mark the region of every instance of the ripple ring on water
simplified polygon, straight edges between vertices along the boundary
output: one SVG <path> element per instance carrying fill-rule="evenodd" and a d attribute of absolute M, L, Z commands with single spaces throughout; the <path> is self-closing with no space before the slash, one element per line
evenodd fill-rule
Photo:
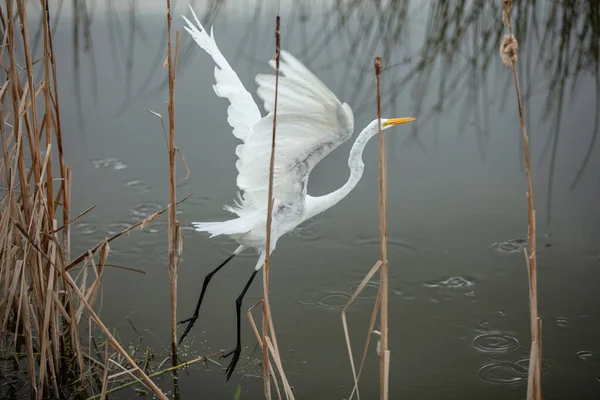
<path fill-rule="evenodd" d="M 470 348 L 479 352 L 486 353 L 506 353 L 511 352 L 519 348 L 520 346 L 518 339 L 508 334 L 495 331 L 493 332 L 488 332 L 477 335 L 474 337 L 467 343 Z"/>
<path fill-rule="evenodd" d="M 75 226 L 76 230 L 83 235 L 90 235 L 96 233 L 98 230 L 97 226 L 93 224 L 89 223 L 80 223 Z"/>
<path fill-rule="evenodd" d="M 485 383 L 496 385 L 512 385 L 526 382 L 528 377 L 528 369 L 529 359 L 526 358 L 515 361 L 496 361 L 488 363 L 480 368 L 477 373 L 477 378 Z M 542 374 L 547 373 L 550 367 L 548 363 L 542 360 L 541 371 Z"/>
<path fill-rule="evenodd" d="M 134 207 L 131 211 L 135 218 L 146 218 L 157 212 L 162 210 L 163 207 L 161 205 L 154 203 L 143 203 Z"/>
<path fill-rule="evenodd" d="M 426 283 L 422 285 L 432 288 L 460 289 L 467 287 L 473 286 L 475 284 L 473 281 L 461 276 L 453 276 L 439 282 L 431 283 Z"/>
<path fill-rule="evenodd" d="M 93 159 L 92 161 L 92 165 L 96 168 L 110 168 L 115 170 L 119 170 L 127 168 L 127 166 L 128 165 L 116 158 L 106 158 L 104 159 Z"/>
<path fill-rule="evenodd" d="M 496 252 L 502 254 L 511 254 L 524 251 L 522 250 L 527 244 L 527 240 L 519 238 L 520 239 L 511 239 L 506 241 L 498 242 L 493 243 L 490 247 Z"/>
<path fill-rule="evenodd" d="M 358 294 L 357 299 L 361 299 L 365 300 L 372 299 L 376 299 L 379 288 L 380 287 L 379 282 L 373 281 L 369 281 L 364 287 L 362 291 Z M 346 287 L 346 292 L 354 294 L 355 292 L 362 282 L 361 281 L 357 281 Z"/>
<path fill-rule="evenodd" d="M 125 186 L 137 192 L 147 192 L 151 190 L 153 188 L 146 181 L 142 180 L 133 180 L 126 183 Z"/>
<path fill-rule="evenodd" d="M 577 357 L 582 360 L 588 362 L 593 362 L 600 363 L 600 358 L 592 352 L 587 350 L 577 351 Z"/>
<path fill-rule="evenodd" d="M 111 235 L 114 235 L 123 231 L 129 228 L 132 224 L 125 222 L 117 222 L 109 225 L 107 229 L 107 233 Z"/>
<path fill-rule="evenodd" d="M 477 378 L 484 383 L 495 385 L 512 385 L 521 383 L 526 381 L 527 377 L 526 372 L 524 375 L 516 370 L 513 362 L 507 361 L 495 361 L 482 366 L 477 372 Z"/>
<path fill-rule="evenodd" d="M 316 298 L 315 304 L 320 307 L 331 310 L 344 308 L 351 296 L 344 292 L 340 291 L 332 291 L 322 294 L 317 300 Z"/>

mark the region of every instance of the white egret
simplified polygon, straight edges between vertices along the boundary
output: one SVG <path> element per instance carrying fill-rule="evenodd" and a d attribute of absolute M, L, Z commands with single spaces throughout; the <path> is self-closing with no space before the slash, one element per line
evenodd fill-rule
<path fill-rule="evenodd" d="M 352 136 L 354 128 L 353 112 L 348 104 L 342 102 L 312 73 L 288 52 L 281 50 L 280 75 L 278 89 L 277 123 L 273 189 L 274 202 L 272 220 L 271 253 L 275 248 L 279 238 L 295 229 L 298 225 L 332 207 L 351 192 L 363 175 L 362 153 L 368 140 L 378 133 L 378 120 L 374 120 L 359 134 L 350 152 L 348 163 L 350 174 L 348 181 L 339 189 L 326 195 L 314 197 L 307 194 L 307 184 L 310 173 L 317 163 Z M 236 147 L 238 199 L 235 204 L 223 207 L 237 216 L 232 219 L 220 222 L 192 222 L 198 232 L 209 232 L 213 236 L 226 235 L 234 239 L 240 245 L 223 263 L 206 275 L 198 302 L 192 317 L 181 322 L 188 323 L 180 339 L 180 344 L 195 323 L 207 287 L 213 275 L 239 253 L 252 247 L 258 252 L 258 261 L 248 281 L 236 300 L 237 322 L 237 341 L 235 349 L 221 357 L 233 356 L 226 372 L 228 381 L 239 359 L 241 351 L 240 329 L 242 299 L 265 260 L 267 204 L 275 86 L 275 75 L 258 74 L 255 79 L 258 85 L 257 94 L 264 103 L 267 115 L 262 117 L 257 105 L 236 74 L 217 47 L 212 29 L 209 37 L 190 5 L 196 26 L 184 16 L 186 28 L 197 44 L 211 56 L 216 64 L 214 72 L 216 82 L 213 86 L 216 95 L 229 100 L 228 117 L 234 136 L 243 142 Z M 413 121 L 414 118 L 381 119 L 383 129 Z M 275 60 L 268 63 L 275 68 Z"/>

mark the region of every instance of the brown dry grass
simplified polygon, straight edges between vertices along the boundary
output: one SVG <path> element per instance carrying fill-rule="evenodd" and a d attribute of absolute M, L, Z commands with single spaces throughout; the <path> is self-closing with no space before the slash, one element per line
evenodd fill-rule
<path fill-rule="evenodd" d="M 93 209 L 93 205 L 73 219 L 70 208 L 72 173 L 64 157 L 55 61 L 48 0 L 41 1 L 43 15 L 42 22 L 43 52 L 41 56 L 32 54 L 25 0 L 7 0 L 4 7 L 0 7 L 0 26 L 4 33 L 0 59 L 5 75 L 5 81 L 0 88 L 2 159 L 0 166 L 2 194 L 0 201 L 0 324 L 0 347 L 5 357 L 14 357 L 16 369 L 26 368 L 30 397 L 39 399 L 81 396 L 89 392 L 107 393 L 109 384 L 120 382 L 119 375 L 109 374 L 115 368 L 123 369 L 136 380 L 140 381 L 160 398 L 167 398 L 145 373 L 147 362 L 142 369 L 103 323 L 93 309 L 100 290 L 110 251 L 109 242 L 137 227 L 142 228 L 165 211 L 161 211 L 101 242 L 72 260 L 70 254 L 71 224 Z M 87 345 L 80 334 L 86 327 L 88 331 Z M 97 342 L 104 344 L 104 356 L 100 355 Z M 33 76 L 43 76 L 38 83 Z M 53 176 L 55 169 L 60 175 Z"/>
<path fill-rule="evenodd" d="M 503 63 L 511 67 L 515 86 L 520 125 L 524 147 L 525 167 L 527 183 L 528 229 L 528 239 L 529 249 L 524 249 L 528 269 L 531 342 L 528 375 L 527 400 L 541 400 L 542 396 L 541 387 L 541 366 L 542 354 L 541 321 L 538 315 L 537 276 L 536 247 L 536 226 L 530 162 L 529 141 L 526 129 L 516 66 L 518 51 L 518 43 L 513 34 L 511 15 L 513 4 L 513 0 L 503 0 L 502 21 L 509 31 L 501 44 L 500 53 Z"/>
<path fill-rule="evenodd" d="M 380 399 L 387 400 L 389 395 L 389 371 L 390 353 L 388 343 L 388 272 L 387 249 L 387 223 L 386 219 L 387 211 L 387 172 L 385 138 L 381 125 L 381 101 L 380 78 L 382 65 L 382 61 L 380 57 L 376 57 L 374 63 L 376 78 L 377 100 L 377 107 L 379 146 L 379 155 L 380 215 L 380 243 L 381 251 L 380 284 L 379 293 L 381 296 L 381 313 L 380 317 L 381 325 L 381 332 L 379 352 L 380 356 Z"/>
<path fill-rule="evenodd" d="M 293 400 L 294 396 L 282 366 L 281 358 L 277 342 L 274 324 L 271 312 L 269 297 L 269 268 L 271 245 L 271 235 L 273 200 L 273 182 L 276 140 L 278 92 L 280 55 L 280 22 L 279 3 L 278 6 L 274 33 L 275 37 L 275 67 L 276 71 L 275 86 L 275 94 L 273 116 L 273 123 L 269 173 L 268 202 L 266 228 L 266 235 L 265 258 L 263 273 L 263 311 L 262 338 L 260 339 L 263 358 L 263 368 L 264 394 L 266 399 L 271 399 L 271 374 L 274 376 L 278 398 L 281 399 L 281 393 L 271 365 L 269 355 L 272 357 L 282 380 L 286 397 Z M 256 334 L 257 331 L 249 309 L 248 315 Z"/>
<path fill-rule="evenodd" d="M 385 138 L 381 124 L 381 93 L 380 86 L 382 66 L 382 60 L 379 56 L 374 58 L 374 67 L 376 82 L 376 90 L 379 146 L 379 194 L 380 200 L 379 204 L 380 218 L 380 258 L 366 275 L 344 307 L 341 314 L 346 344 L 353 376 L 354 385 L 349 399 L 353 398 L 356 392 L 357 399 L 361 400 L 358 384 L 366 357 L 372 334 L 379 335 L 377 350 L 380 360 L 380 380 L 379 385 L 380 399 L 385 400 L 389 399 L 389 375 L 390 359 L 388 321 L 388 271 L 387 248 L 387 171 Z M 379 272 L 380 284 L 373 309 L 361 360 L 360 367 L 357 374 L 350 339 L 346 311 L 378 271 Z M 380 309 L 380 331 L 374 330 L 376 319 Z"/>
<path fill-rule="evenodd" d="M 275 95 L 273 115 L 273 122 L 269 174 L 268 201 L 266 228 L 266 234 L 265 259 L 263 273 L 263 293 L 264 299 L 263 306 L 264 310 L 263 325 L 263 333 L 261 349 L 263 354 L 263 371 L 264 389 L 265 399 L 271 399 L 269 368 L 269 348 L 267 342 L 269 331 L 269 326 L 274 329 L 271 323 L 271 315 L 269 295 L 269 270 L 271 246 L 271 241 L 272 213 L 274 200 L 273 195 L 273 183 L 276 141 L 276 123 L 278 103 L 278 89 L 279 77 L 280 55 L 280 17 L 278 13 L 276 18 L 275 33 L 275 41 L 276 45 L 275 58 L 276 69 L 275 86 Z"/>
<path fill-rule="evenodd" d="M 179 49 L 180 37 L 180 32 L 176 31 L 176 37 L 175 54 L 173 55 L 171 32 L 171 0 L 166 0 L 166 11 L 168 43 L 166 60 L 168 69 L 168 83 L 169 99 L 168 104 L 169 126 L 168 154 L 169 164 L 169 188 L 170 200 L 168 218 L 168 269 L 170 284 L 171 330 L 171 347 L 172 365 L 174 368 L 177 364 L 177 318 L 176 314 L 177 306 L 177 266 L 182 253 L 183 237 L 179 222 L 176 219 L 176 162 L 175 129 L 174 94 L 177 62 Z M 177 399 L 179 391 L 177 370 L 173 370 L 175 396 Z"/>

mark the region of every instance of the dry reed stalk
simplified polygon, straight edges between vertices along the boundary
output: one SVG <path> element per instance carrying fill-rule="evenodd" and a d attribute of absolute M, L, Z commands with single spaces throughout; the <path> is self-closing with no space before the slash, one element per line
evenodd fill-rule
<path fill-rule="evenodd" d="M 31 54 L 29 48 L 28 32 L 23 25 L 26 12 L 22 3 L 17 2 L 18 15 L 15 15 L 13 1 L 6 1 L 6 16 L 2 13 L 5 30 L 4 45 L 8 48 L 9 66 L 3 64 L 8 84 L 6 88 L 10 103 L 10 109 L 6 106 L 7 114 L 4 118 L 5 107 L 3 103 L 2 134 L 4 155 L 3 164 L 7 172 L 5 186 L 9 189 L 3 205 L 7 208 L 1 214 L 6 227 L 3 237 L 6 241 L 0 267 L 4 271 L 3 275 L 10 279 L 13 284 L 3 294 L 3 303 L 6 308 L 4 315 L 2 338 L 6 337 L 5 330 L 10 320 L 14 326 L 15 349 L 22 345 L 21 338 L 24 339 L 27 357 L 27 369 L 32 396 L 41 396 L 40 386 L 36 382 L 34 348 L 39 342 L 47 350 L 47 333 L 41 333 L 39 321 L 47 309 L 42 293 L 47 284 L 37 275 L 42 269 L 36 262 L 41 261 L 30 248 L 34 247 L 22 241 L 20 235 L 14 235 L 12 223 L 16 220 L 33 230 L 40 229 L 40 198 L 38 185 L 34 186 L 33 197 L 29 185 L 29 180 L 32 175 L 36 183 L 41 181 L 40 173 L 39 148 L 34 130 L 31 125 L 30 115 L 35 113 L 35 127 L 37 128 L 37 112 L 30 111 L 31 107 L 36 107 L 35 92 L 33 85 Z M 23 38 L 23 50 L 26 60 L 25 72 L 28 85 L 22 88 L 17 67 L 15 24 L 17 20 L 21 20 L 21 34 Z M 33 166 L 27 171 L 23 139 L 24 134 L 27 137 Z M 20 194 L 16 195 L 14 188 L 14 170 L 18 173 Z M 6 126 L 12 127 L 12 131 L 7 134 Z M 12 116 L 12 126 L 6 123 Z M 37 247 L 45 245 L 36 240 Z M 40 337 L 33 337 L 37 331 Z M 41 371 L 43 377 L 46 371 Z M 14 145 L 10 146 L 11 139 Z M 46 356 L 45 350 L 42 359 Z"/>
<path fill-rule="evenodd" d="M 283 383 L 286 394 L 289 397 L 292 392 L 291 385 L 290 387 L 289 383 L 285 377 L 283 370 L 282 362 L 280 357 L 273 356 L 273 359 L 277 367 L 277 369 L 280 373 L 283 379 Z M 272 342 L 269 336 L 265 336 L 268 345 L 272 355 L 274 355 L 278 354 L 278 352 L 274 347 Z M 290 398 L 293 398 L 293 394 L 292 397 Z"/>
<path fill-rule="evenodd" d="M 143 220 L 132 225 L 104 240 L 107 242 L 110 242 L 119 237 L 123 235 L 127 234 L 136 228 L 143 229 L 151 222 L 167 211 L 169 207 L 166 207 Z M 84 251 L 76 258 L 72 261 L 66 266 L 66 271 L 71 269 L 83 261 L 84 261 L 89 252 L 96 253 L 100 248 L 103 245 L 104 241 L 102 241 L 91 249 Z M 191 194 L 176 203 L 178 205 L 182 203 L 186 200 L 191 197 Z"/>
<path fill-rule="evenodd" d="M 258 329 L 251 312 L 257 305 L 262 305 L 261 310 L 265 310 L 264 309 L 264 300 L 260 299 L 262 300 L 259 301 L 247 310 L 247 315 L 253 331 L 260 347 L 262 352 L 262 345 L 263 347 L 262 337 Z M 269 364 L 269 371 L 274 380 L 275 384 L 276 391 L 278 396 L 278 400 L 282 400 L 278 381 L 273 369 L 272 364 Z M 265 321 L 265 316 L 263 311 L 263 321 Z"/>
<path fill-rule="evenodd" d="M 78 324 L 84 307 L 90 311 L 90 317 L 107 335 L 114 348 L 141 374 L 143 379 L 148 379 L 93 312 L 92 307 L 100 287 L 109 249 L 108 242 L 135 227 L 130 228 L 100 243 L 91 251 L 86 252 L 70 263 L 70 225 L 81 216 L 69 219 L 72 176 L 72 171 L 64 162 L 63 156 L 56 67 L 50 28 L 48 1 L 42 0 L 42 22 L 40 29 L 44 43 L 40 66 L 43 70 L 42 80 L 36 87 L 33 77 L 36 60 L 30 48 L 25 0 L 7 0 L 5 9 L 0 7 L 0 16 L 4 29 L 3 43 L 0 49 L 0 59 L 7 79 L 0 88 L 0 122 L 0 138 L 2 142 L 2 159 L 0 165 L 1 186 L 7 189 L 0 201 L 0 302 L 0 341 L 4 344 L 12 339 L 11 350 L 15 355 L 24 353 L 21 348 L 25 346 L 27 372 L 31 398 L 64 397 L 59 388 L 71 388 L 76 396 L 84 389 L 93 373 L 86 362 Z M 83 261 L 92 262 L 95 278 L 88 287 L 86 269 L 81 289 L 67 271 Z M 53 176 L 52 148 L 58 149 L 59 176 Z M 166 398 L 152 382 L 147 383 L 160 398 Z M 143 226 L 165 211 L 161 211 L 136 225 Z M 59 205 L 62 209 L 62 225 L 59 229 L 57 218 Z M 22 41 L 17 40 L 16 24 L 20 27 Z M 99 262 L 94 264 L 93 257 L 99 249 Z M 92 342 L 90 318 L 88 343 Z M 25 59 L 24 65 L 19 61 L 17 56 Z M 62 243 L 58 236 L 62 229 Z"/>
<path fill-rule="evenodd" d="M 91 317 L 105 334 L 112 345 L 141 376 L 157 396 L 162 399 L 167 400 L 167 398 L 163 393 L 137 364 L 106 327 L 86 300 L 84 294 L 79 289 L 76 283 L 67 272 L 61 275 L 63 275 L 66 279 L 68 283 L 80 300 L 83 303 Z"/>
<path fill-rule="evenodd" d="M 92 205 L 78 215 L 74 218 L 69 220 L 59 227 L 50 233 L 55 233 L 67 228 L 67 226 L 71 225 L 82 217 L 84 216 L 91 211 L 96 207 L 96 205 Z M 67 260 L 69 257 L 64 256 Z"/>
<path fill-rule="evenodd" d="M 61 275 L 65 278 L 68 284 L 75 293 L 89 313 L 91 317 L 105 334 L 112 345 L 125 359 L 128 363 L 134 367 L 158 397 L 162 399 L 167 399 L 160 389 L 154 384 L 144 372 L 122 347 L 102 322 L 92 309 L 91 305 L 87 302 L 85 294 L 80 290 L 77 284 L 67 272 L 60 271 Z M 83 365 L 83 354 L 81 351 L 77 356 L 79 365 Z M 28 318 L 29 305 L 28 304 L 23 307 L 25 318 Z M 79 343 L 79 336 L 75 334 L 76 348 L 80 348 Z M 28 237 L 24 231 L 20 230 L 26 240 L 31 242 L 32 238 Z M 24 295 L 22 297 L 23 301 L 28 301 L 28 296 Z M 33 356 L 28 360 L 28 364 L 33 364 Z M 85 377 L 81 369 L 81 378 L 85 383 Z M 25 324 L 23 328 L 27 329 L 29 325 Z M 26 281 L 21 278 L 22 285 Z M 22 287 L 20 291 L 24 291 L 24 287 Z M 42 330 L 37 329 L 39 333 Z M 76 318 L 72 318 L 74 321 Z M 25 337 L 27 341 L 27 335 Z"/>
<path fill-rule="evenodd" d="M 27 79 L 30 93 L 36 93 L 33 81 L 33 67 L 31 53 L 29 50 L 30 47 L 29 42 L 28 24 L 21 24 L 21 34 L 22 34 L 25 59 L 26 63 Z M 36 102 L 32 100 L 30 108 L 33 122 L 33 132 L 38 132 L 38 125 L 37 106 Z M 32 156 L 33 154 L 32 163 L 37 168 L 33 168 L 34 173 L 36 174 L 35 179 L 36 182 L 40 182 L 39 169 L 39 161 L 36 156 L 39 152 L 39 148 L 37 152 L 32 148 Z M 21 21 L 26 21 L 27 19 L 26 8 L 23 0 L 17 2 L 18 13 Z M 35 146 L 40 144 L 36 142 L 35 137 L 33 137 L 28 135 L 30 146 Z M 31 134 L 31 130 L 29 130 L 29 134 Z"/>
<path fill-rule="evenodd" d="M 269 328 L 268 317 L 267 300 L 263 298 L 262 309 L 262 332 L 261 349 L 263 357 L 263 374 L 264 394 L 266 399 L 269 400 L 271 399 L 271 389 L 270 378 L 269 371 L 273 368 L 269 362 L 269 350 L 267 345 L 266 340 L 268 336 Z"/>
<path fill-rule="evenodd" d="M 102 388 L 101 393 L 101 399 L 104 400 L 106 399 L 108 384 L 109 359 L 109 351 L 108 353 L 109 346 L 108 342 L 106 342 L 105 347 L 105 357 L 104 372 Z"/>
<path fill-rule="evenodd" d="M 44 93 L 45 115 L 44 121 L 46 142 L 49 143 L 52 139 L 52 132 L 57 145 L 61 183 L 58 196 L 62 195 L 63 221 L 64 226 L 63 233 L 63 245 L 59 247 L 59 254 L 62 262 L 61 269 L 64 265 L 70 258 L 70 224 L 65 224 L 69 221 L 70 209 L 71 185 L 72 180 L 71 171 L 64 162 L 60 110 L 60 101 L 58 93 L 58 86 L 55 57 L 52 34 L 50 26 L 50 14 L 48 0 L 40 0 L 43 8 L 44 68 Z M 84 366 L 79 340 L 77 321 L 75 317 L 75 305 L 70 290 L 59 291 L 61 301 L 54 303 L 59 305 L 63 302 L 68 305 L 67 311 L 70 316 L 68 320 L 68 334 L 71 339 L 71 347 L 65 353 L 76 353 L 81 377 L 81 385 L 85 385 Z M 52 168 L 50 167 L 47 188 L 48 212 L 51 217 L 59 203 L 53 199 L 53 180 L 51 174 Z M 55 322 L 54 337 L 58 336 L 59 321 L 55 316 Z M 67 287 L 66 281 L 61 273 L 63 290 Z M 54 344 L 57 353 L 59 344 L 58 339 Z M 49 92 L 52 85 L 53 93 Z M 57 366 L 62 365 L 57 361 Z M 52 74 L 52 81 L 49 79 Z M 53 229 L 57 227 L 52 225 Z M 61 346 L 66 349 L 65 345 Z"/>
<path fill-rule="evenodd" d="M 380 260 L 375 263 L 375 264 L 359 285 L 351 297 L 346 304 L 342 311 L 342 321 L 347 348 L 353 374 L 354 384 L 353 389 L 349 398 L 351 400 L 356 392 L 358 400 L 360 396 L 358 388 L 358 382 L 366 356 L 377 314 L 379 310 L 381 295 L 380 290 L 378 293 L 373 311 L 371 321 L 367 333 L 367 337 L 363 353 L 363 357 L 361 361 L 361 365 L 357 374 L 356 372 L 349 333 L 346 315 L 346 311 L 364 289 L 366 285 L 370 282 L 376 272 L 378 272 L 382 264 Z"/>
<path fill-rule="evenodd" d="M 7 35 L 9 46 L 9 71 L 6 75 L 10 75 L 10 80 L 11 108 L 13 119 L 13 134 L 15 135 L 16 151 L 17 155 L 13 169 L 18 171 L 21 194 L 21 199 L 23 199 L 23 212 L 25 220 L 29 221 L 30 208 L 28 202 L 29 198 L 29 188 L 25 176 L 25 167 L 24 154 L 22 145 L 21 118 L 20 104 L 21 104 L 18 73 L 16 62 L 16 50 L 14 44 L 16 42 L 14 33 L 13 0 L 8 0 L 6 4 L 7 8 Z M 23 100 L 27 97 L 23 93 Z"/>
<path fill-rule="evenodd" d="M 388 273 L 387 250 L 387 226 L 386 222 L 387 204 L 387 173 L 385 139 L 381 126 L 381 102 L 380 79 L 382 61 L 380 57 L 375 57 L 374 64 L 376 83 L 379 150 L 379 183 L 380 201 L 379 205 L 380 211 L 380 259 L 370 270 L 347 303 L 342 312 L 342 321 L 349 358 L 353 375 L 354 386 L 349 398 L 353 398 L 355 391 L 359 400 L 360 398 L 358 383 L 366 357 L 368 347 L 378 311 L 381 307 L 380 321 L 381 329 L 378 350 L 380 361 L 380 399 L 385 400 L 389 399 L 389 377 L 390 355 L 388 340 Z M 380 275 L 380 285 L 371 318 L 359 371 L 357 374 L 354 361 L 346 316 L 346 311 L 378 270 Z"/>
<path fill-rule="evenodd" d="M 176 329 L 177 325 L 176 311 L 177 307 L 177 279 L 178 249 L 180 248 L 178 222 L 176 218 L 176 161 L 174 100 L 174 91 L 176 74 L 175 67 L 177 62 L 180 36 L 180 31 L 176 32 L 176 49 L 173 61 L 173 55 L 171 33 L 172 16 L 171 15 L 171 0 L 166 0 L 167 11 L 166 12 L 168 37 L 167 44 L 167 57 L 169 97 L 168 105 L 169 123 L 169 145 L 168 149 L 169 159 L 169 189 L 170 201 L 168 217 L 168 270 L 170 282 L 171 331 L 171 353 L 173 366 L 177 365 L 177 333 Z M 177 375 L 174 373 L 174 382 L 177 383 Z"/>
<path fill-rule="evenodd" d="M 47 285 L 45 308 L 43 318 L 43 325 L 42 332 L 48 332 L 50 323 L 51 310 L 54 306 L 54 302 L 50 300 L 52 297 L 52 293 L 55 289 L 54 280 L 55 276 L 54 267 L 56 264 L 56 255 L 54 243 L 50 243 L 51 248 L 50 253 L 50 257 L 48 277 L 49 277 Z M 48 341 L 48 337 L 44 336 L 41 344 L 41 348 L 40 352 L 41 356 L 39 375 L 39 386 L 38 391 L 41 395 L 43 392 L 45 382 L 46 362 L 46 356 Z"/>
<path fill-rule="evenodd" d="M 380 80 L 382 61 L 380 57 L 376 57 L 374 62 L 376 78 L 377 96 L 377 107 L 379 146 L 379 176 L 380 198 L 380 231 L 381 251 L 380 286 L 379 290 L 381 294 L 381 313 L 380 317 L 381 323 L 380 356 L 380 399 L 387 400 L 389 395 L 388 391 L 389 381 L 389 362 L 388 327 L 388 272 L 387 249 L 387 224 L 386 220 L 387 208 L 387 174 L 386 155 L 385 138 L 381 126 L 381 103 Z"/>
<path fill-rule="evenodd" d="M 178 365 L 161 370 L 149 375 L 150 379 L 164 374 L 170 372 L 181 369 L 198 362 L 204 362 L 208 361 L 220 366 L 220 364 L 210 358 L 221 354 L 219 352 L 199 357 L 185 362 Z M 134 385 L 138 383 L 144 383 L 137 378 L 134 380 L 126 383 L 117 387 L 106 390 L 106 395 L 110 394 Z M 107 380 L 112 380 L 118 377 L 132 371 L 128 370 L 120 373 L 108 376 Z M 93 400 L 101 398 L 102 394 L 98 394 L 87 398 L 86 400 Z M 123 367 L 117 363 L 116 366 Z"/>
<path fill-rule="evenodd" d="M 270 306 L 269 293 L 269 269 L 271 242 L 272 213 L 274 200 L 273 195 L 273 182 L 276 141 L 277 112 L 280 54 L 281 49 L 280 42 L 280 5 L 278 1 L 275 28 L 275 68 L 276 72 L 275 83 L 275 95 L 273 113 L 273 123 L 269 172 L 268 205 L 267 211 L 266 232 L 265 258 L 263 274 L 263 288 L 264 296 L 263 311 L 264 315 L 263 326 L 263 335 L 261 348 L 263 353 L 263 374 L 265 398 L 271 399 L 270 379 L 269 350 L 273 350 L 271 355 L 278 367 L 282 365 L 281 358 L 276 337 L 275 329 Z M 293 399 L 294 397 L 283 368 L 278 368 L 282 379 L 287 397 Z M 269 338 L 272 342 L 272 347 L 268 346 Z"/>
<path fill-rule="evenodd" d="M 72 179 L 72 171 L 70 167 L 64 166 L 64 170 L 66 174 L 65 179 L 65 190 L 63 210 L 63 221 L 70 221 L 70 205 L 71 201 Z M 70 252 L 71 224 L 67 224 L 63 232 L 63 238 L 64 258 L 69 261 L 70 257 Z"/>
<path fill-rule="evenodd" d="M 269 285 L 269 269 L 271 242 L 272 211 L 273 209 L 273 181 L 276 143 L 276 127 L 279 74 L 280 54 L 280 17 L 278 8 L 275 27 L 275 42 L 276 46 L 275 53 L 276 74 L 275 81 L 275 96 L 273 114 L 273 122 L 271 148 L 269 170 L 268 203 L 266 225 L 266 233 L 265 256 L 263 275 L 263 296 L 264 300 L 263 307 L 263 335 L 262 339 L 263 369 L 264 389 L 265 399 L 271 399 L 269 372 L 269 349 L 267 343 L 267 335 L 269 334 L 270 316 Z"/>
<path fill-rule="evenodd" d="M 513 4 L 513 0 L 503 0 L 502 17 L 504 25 L 508 27 L 509 34 L 505 36 L 501 44 L 500 53 L 503 63 L 512 67 L 513 79 L 515 85 L 520 125 L 524 147 L 525 169 L 527 180 L 528 231 L 528 239 L 529 249 L 524 249 L 528 270 L 530 317 L 531 344 L 528 373 L 527 400 L 541 400 L 542 396 L 541 387 L 541 354 L 542 350 L 541 333 L 541 320 L 538 315 L 537 276 L 536 245 L 536 229 L 534 204 L 530 163 L 529 140 L 526 129 L 522 102 L 516 67 L 518 52 L 518 43 L 513 34 L 511 15 Z"/>

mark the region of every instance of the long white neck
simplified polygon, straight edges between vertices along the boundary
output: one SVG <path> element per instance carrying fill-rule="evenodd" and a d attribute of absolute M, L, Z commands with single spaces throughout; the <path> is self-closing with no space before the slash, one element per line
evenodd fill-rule
<path fill-rule="evenodd" d="M 362 160 L 363 151 L 367 143 L 372 137 L 378 133 L 378 129 L 377 120 L 374 120 L 360 133 L 352 147 L 349 155 L 348 164 L 350 171 L 350 175 L 348 181 L 340 188 L 326 195 L 316 197 L 308 196 L 306 202 L 307 208 L 304 220 L 311 218 L 332 207 L 349 194 L 355 187 L 362 177 L 364 169 L 364 164 Z"/>

